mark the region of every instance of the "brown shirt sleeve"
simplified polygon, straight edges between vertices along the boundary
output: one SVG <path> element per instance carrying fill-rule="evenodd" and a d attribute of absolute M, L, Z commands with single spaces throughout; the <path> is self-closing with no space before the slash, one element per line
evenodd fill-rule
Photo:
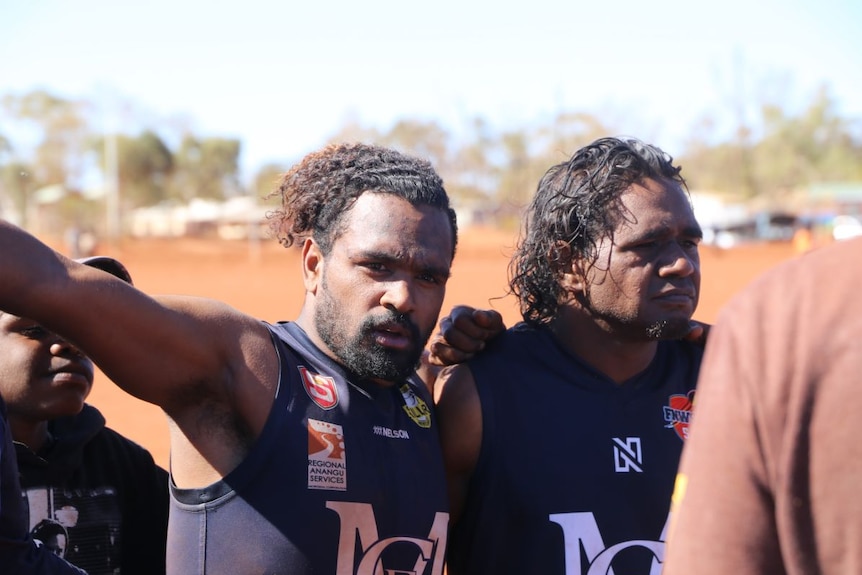
<path fill-rule="evenodd" d="M 862 239 L 822 249 L 769 271 L 726 306 L 712 331 L 701 370 L 691 432 L 682 457 L 663 574 L 838 573 L 858 572 L 862 563 L 862 504 L 858 494 L 862 481 L 862 381 L 862 298 L 856 295 L 862 285 Z"/>

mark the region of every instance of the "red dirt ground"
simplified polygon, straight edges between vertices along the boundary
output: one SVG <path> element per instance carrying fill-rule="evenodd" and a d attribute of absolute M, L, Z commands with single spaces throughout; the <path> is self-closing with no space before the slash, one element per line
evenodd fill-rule
<path fill-rule="evenodd" d="M 255 247 L 243 242 L 225 242 L 183 239 L 169 240 L 128 241 L 116 248 L 104 249 L 100 253 L 117 257 L 127 265 L 138 288 L 152 294 L 174 293 L 212 297 L 222 300 L 251 315 L 270 321 L 293 319 L 300 309 L 303 293 L 299 277 L 299 255 L 296 249 L 284 249 L 274 240 L 263 240 Z M 512 298 L 493 299 L 505 295 L 507 264 L 514 242 L 514 234 L 486 229 L 469 229 L 462 232 L 443 312 L 459 303 L 498 309 L 510 325 L 520 318 Z M 713 323 L 720 307 L 736 292 L 762 271 L 794 255 L 792 244 L 757 244 L 725 251 L 706 247 L 701 250 L 702 270 L 702 291 L 696 319 Z M 89 402 L 102 411 L 111 427 L 149 449 L 162 466 L 168 465 L 167 423 L 159 408 L 135 399 L 120 390 L 99 373 Z"/>

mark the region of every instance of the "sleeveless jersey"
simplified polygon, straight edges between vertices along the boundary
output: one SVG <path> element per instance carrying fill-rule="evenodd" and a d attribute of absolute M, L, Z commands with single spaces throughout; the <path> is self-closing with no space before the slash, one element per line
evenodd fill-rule
<path fill-rule="evenodd" d="M 479 458 L 470 484 L 463 515 L 453 529 L 450 541 L 449 575 L 506 574 L 580 575 L 585 574 L 658 575 L 664 551 L 665 530 L 678 460 L 687 432 L 702 348 L 683 341 L 659 341 L 657 355 L 646 370 L 620 386 L 563 349 L 548 330 L 520 324 L 501 335 L 486 352 L 469 363 L 481 402 L 483 434 Z"/>
<path fill-rule="evenodd" d="M 375 575 L 386 572 L 442 575 L 448 525 L 448 504 L 440 446 L 428 391 L 417 377 L 388 388 L 355 378 L 317 349 L 295 323 L 268 325 L 281 361 L 280 380 L 274 403 L 263 431 L 241 464 L 221 481 L 202 489 L 180 489 L 171 484 L 171 509 L 168 540 L 168 573 L 175 575 L 313 574 L 324 575 Z"/>

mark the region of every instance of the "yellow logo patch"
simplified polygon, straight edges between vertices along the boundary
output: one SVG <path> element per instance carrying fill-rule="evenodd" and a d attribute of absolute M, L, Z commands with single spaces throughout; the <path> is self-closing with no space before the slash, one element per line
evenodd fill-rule
<path fill-rule="evenodd" d="M 400 387 L 400 391 L 405 402 L 403 409 L 414 422 L 422 428 L 430 428 L 431 424 L 431 412 L 426 402 L 415 394 L 407 383 Z"/>

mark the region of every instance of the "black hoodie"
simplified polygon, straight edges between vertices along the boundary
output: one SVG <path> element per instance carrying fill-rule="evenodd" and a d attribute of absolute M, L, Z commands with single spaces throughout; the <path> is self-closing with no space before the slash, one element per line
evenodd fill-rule
<path fill-rule="evenodd" d="M 64 557 L 72 563 L 88 571 L 89 575 L 157 575 L 165 573 L 165 547 L 168 507 L 168 476 L 165 470 L 156 465 L 150 453 L 137 444 L 106 427 L 104 418 L 96 408 L 86 404 L 78 415 L 49 422 L 50 439 L 37 454 L 21 443 L 15 443 L 22 486 L 29 509 L 31 530 L 37 540 L 41 533 L 65 532 L 67 543 Z"/>

